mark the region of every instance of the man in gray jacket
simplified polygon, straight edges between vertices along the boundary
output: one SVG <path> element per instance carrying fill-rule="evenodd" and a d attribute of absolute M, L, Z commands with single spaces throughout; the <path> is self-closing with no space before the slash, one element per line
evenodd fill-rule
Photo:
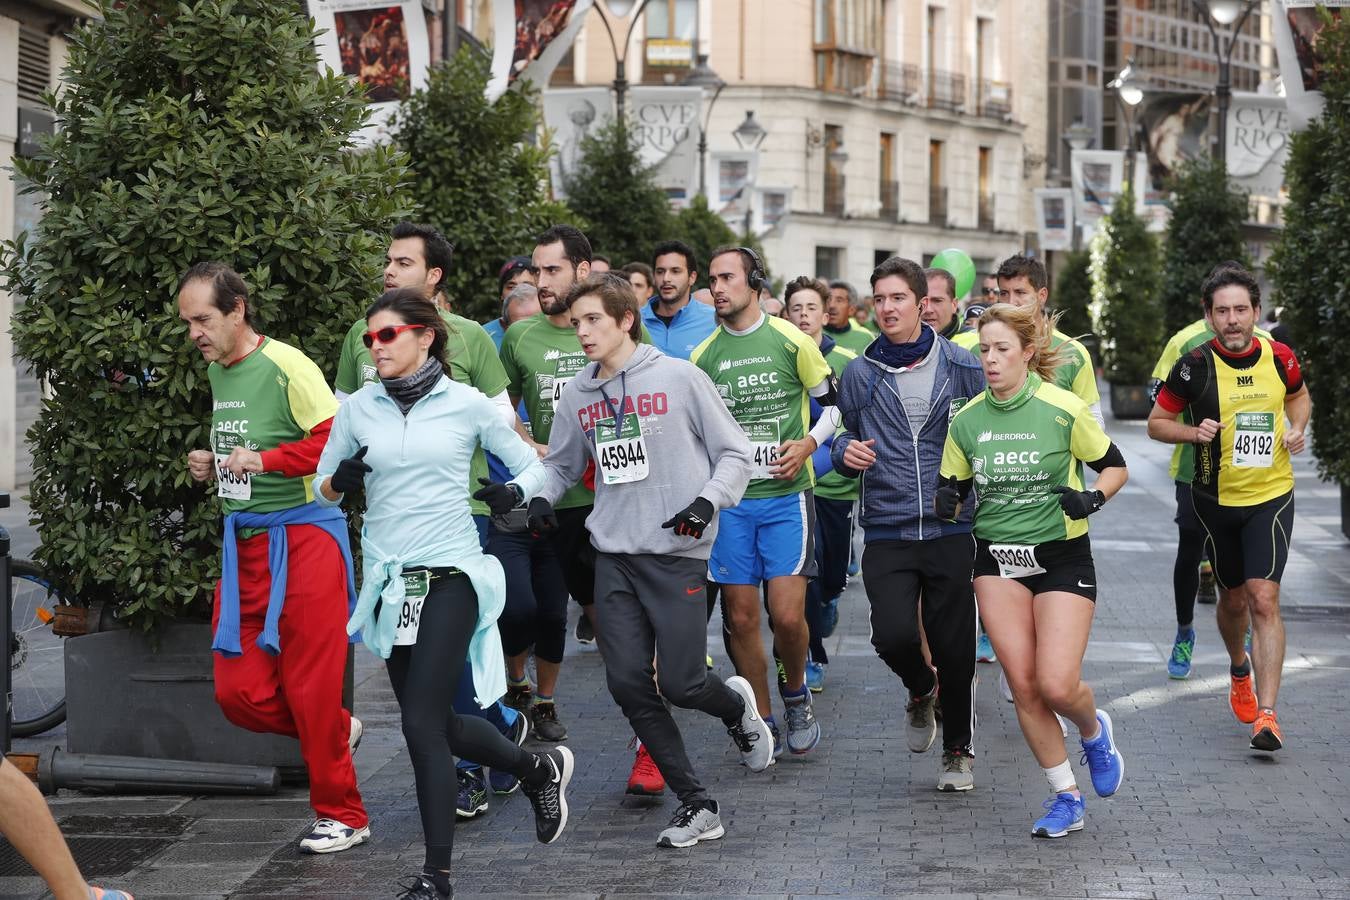
<path fill-rule="evenodd" d="M 549 478 L 540 495 L 550 503 L 581 478 L 590 460 L 595 462 L 595 506 L 586 523 L 596 550 L 596 634 L 605 663 L 609 690 L 682 804 L 657 842 L 664 847 L 685 847 L 724 836 L 718 807 L 695 776 L 678 727 L 664 701 L 721 718 L 750 770 L 760 772 L 772 763 L 772 736 L 757 710 L 750 683 L 736 675 L 724 682 L 706 669 L 705 571 L 716 531 L 716 510 L 738 504 L 750 477 L 752 448 L 707 376 L 693 365 L 637 343 L 641 325 L 638 301 L 625 279 L 602 273 L 575 285 L 566 301 L 581 347 L 591 362 L 561 391 L 545 464 Z"/>

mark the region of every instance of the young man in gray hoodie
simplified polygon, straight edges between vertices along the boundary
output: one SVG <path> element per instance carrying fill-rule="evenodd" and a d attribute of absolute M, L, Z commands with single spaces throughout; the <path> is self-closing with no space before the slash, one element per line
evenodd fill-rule
<path fill-rule="evenodd" d="M 750 477 L 752 448 L 708 377 L 693 365 L 637 343 L 641 322 L 637 299 L 625 279 L 601 273 L 575 285 L 566 302 L 582 348 L 590 362 L 560 393 L 545 466 L 550 477 L 540 496 L 549 503 L 582 477 L 589 461 L 595 463 L 595 506 L 586 523 L 596 550 L 596 635 L 605 661 L 609 690 L 682 804 L 657 842 L 662 847 L 685 847 L 724 836 L 718 807 L 696 778 L 679 729 L 664 701 L 721 718 L 749 769 L 760 772 L 772 763 L 772 736 L 757 711 L 750 683 L 736 675 L 724 682 L 706 669 L 705 571 L 717 529 L 716 510 L 738 504 Z"/>

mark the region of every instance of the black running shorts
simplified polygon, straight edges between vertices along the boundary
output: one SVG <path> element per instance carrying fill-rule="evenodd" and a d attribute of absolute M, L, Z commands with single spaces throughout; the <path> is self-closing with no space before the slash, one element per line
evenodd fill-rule
<path fill-rule="evenodd" d="M 1077 594 L 1095 602 L 1097 595 L 1095 568 L 1088 535 L 1083 535 L 1073 539 L 1047 542 L 1031 547 L 1029 555 L 1024 548 L 1014 549 L 1012 545 L 995 544 L 978 537 L 974 566 L 974 577 L 987 576 L 1010 577 L 1006 572 L 1040 569 L 1044 571 L 1011 578 L 1024 586 L 1034 595 L 1057 591 Z"/>
<path fill-rule="evenodd" d="M 1295 507 L 1292 491 L 1274 499 L 1250 506 L 1224 506 L 1198 492 L 1193 493 L 1194 510 L 1205 531 L 1205 548 L 1218 584 L 1225 589 L 1239 586 L 1248 579 L 1263 579 L 1279 583 L 1287 561 Z"/>

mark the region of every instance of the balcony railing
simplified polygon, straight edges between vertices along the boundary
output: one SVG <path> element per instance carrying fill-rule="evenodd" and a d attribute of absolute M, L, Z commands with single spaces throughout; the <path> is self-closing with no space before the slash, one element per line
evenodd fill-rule
<path fill-rule="evenodd" d="M 909 105 L 924 106 L 926 99 L 922 92 L 922 75 L 918 66 L 912 64 L 884 63 L 880 87 L 883 96 Z"/>
<path fill-rule="evenodd" d="M 939 186 L 930 186 L 929 195 L 929 224 L 945 227 L 948 225 L 948 188 Z"/>
<path fill-rule="evenodd" d="M 983 117 L 1002 120 L 1011 114 L 1012 104 L 1012 85 L 1006 82 L 983 80 L 977 82 L 976 102 L 977 106 L 977 115 Z"/>
<path fill-rule="evenodd" d="M 880 218 L 885 221 L 892 222 L 898 222 L 900 209 L 899 204 L 899 181 L 882 180 L 880 184 Z"/>
<path fill-rule="evenodd" d="M 986 231 L 994 231 L 994 199 L 992 195 L 980 195 L 978 202 L 978 229 Z"/>
<path fill-rule="evenodd" d="M 827 171 L 825 175 L 823 211 L 826 215 L 843 216 L 845 209 L 845 176 L 841 173 Z"/>
<path fill-rule="evenodd" d="M 928 104 L 930 108 L 952 111 L 962 111 L 966 104 L 966 79 L 964 75 L 933 69 L 927 71 L 927 88 Z"/>

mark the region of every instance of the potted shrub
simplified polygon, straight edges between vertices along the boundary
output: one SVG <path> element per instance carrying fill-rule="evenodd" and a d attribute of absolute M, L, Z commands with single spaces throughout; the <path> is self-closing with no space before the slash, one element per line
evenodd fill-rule
<path fill-rule="evenodd" d="M 1201 156 L 1182 163 L 1170 180 L 1170 216 L 1163 244 L 1162 279 L 1160 288 L 1165 340 L 1203 315 L 1200 288 L 1205 278 L 1215 265 L 1224 260 L 1234 260 L 1250 266 L 1242 229 L 1248 213 L 1248 197 L 1246 192 L 1231 187 L 1223 164 L 1208 156 Z"/>
<path fill-rule="evenodd" d="M 1344 323 L 1350 320 L 1350 295 L 1345 288 L 1345 273 L 1350 270 L 1350 245 L 1345 236 L 1346 210 L 1350 205 L 1350 168 L 1344 164 L 1350 151 L 1350 18 L 1332 18 L 1322 9 L 1323 25 L 1317 45 L 1325 107 L 1306 130 L 1293 134 L 1285 175 L 1289 201 L 1284 209 L 1284 228 L 1268 266 L 1280 303 L 1313 400 L 1311 433 L 1320 475 L 1341 485 L 1342 533 L 1350 536 L 1350 456 L 1344 449 L 1350 438 L 1350 405 L 1344 401 L 1350 393 L 1350 347 L 1344 342 Z"/>
<path fill-rule="evenodd" d="M 1147 388 L 1150 374 L 1164 343 L 1160 296 L 1160 276 L 1156 243 L 1135 211 L 1133 194 L 1127 185 L 1092 239 L 1090 274 L 1105 378 L 1109 385 L 1112 414 L 1119 419 L 1146 418 L 1152 407 Z"/>
<path fill-rule="evenodd" d="M 102 5 L 102 16 L 72 34 L 64 92 L 48 100 L 61 125 L 38 159 L 13 162 L 43 199 L 42 230 L 5 246 L 0 267 L 7 288 L 27 298 L 14 320 L 16 346 L 48 388 L 43 410 L 28 435 L 35 458 L 30 502 L 41 544 L 36 555 L 62 595 L 74 603 L 104 602 L 128 628 L 66 640 L 70 750 L 183 757 L 196 741 L 222 761 L 241 761 L 230 750 L 255 738 L 227 725 L 212 701 L 207 613 L 217 571 L 222 516 L 210 491 L 188 479 L 184 453 L 206 444 L 211 411 L 205 367 L 177 317 L 175 290 L 179 273 L 203 258 L 228 261 L 250 282 L 262 331 L 302 348 L 330 372 L 335 369 L 341 338 L 377 289 L 387 229 L 406 205 L 402 156 L 386 148 L 351 153 L 349 138 L 366 117 L 362 94 L 343 77 L 319 74 L 311 24 L 300 3 L 240 0 L 232 3 L 149 1 Z M 221 739 L 200 736 L 216 726 L 229 729 Z"/>

